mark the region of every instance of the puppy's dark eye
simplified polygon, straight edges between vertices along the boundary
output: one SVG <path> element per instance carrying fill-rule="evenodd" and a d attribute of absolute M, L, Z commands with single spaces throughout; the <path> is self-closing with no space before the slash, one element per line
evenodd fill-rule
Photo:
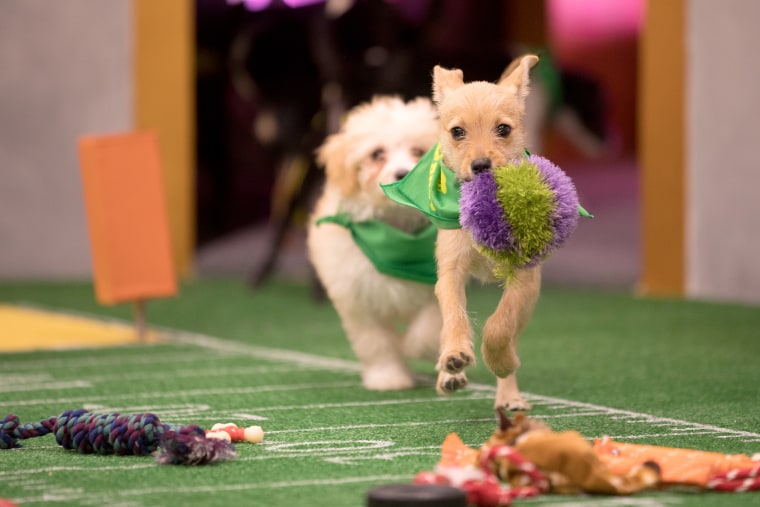
<path fill-rule="evenodd" d="M 451 135 L 454 140 L 460 140 L 464 138 L 466 133 L 464 129 L 460 127 L 452 127 L 450 131 Z"/>
<path fill-rule="evenodd" d="M 510 125 L 504 124 L 499 124 L 496 128 L 496 133 L 499 137 L 504 138 L 508 136 L 511 132 L 512 128 Z"/>
<path fill-rule="evenodd" d="M 382 148 L 377 148 L 372 152 L 370 156 L 373 161 L 378 161 L 382 159 L 385 155 L 385 150 Z"/>
<path fill-rule="evenodd" d="M 418 159 L 422 157 L 425 153 L 425 150 L 421 148 L 415 147 L 414 146 L 411 150 L 411 154 L 414 158 Z"/>

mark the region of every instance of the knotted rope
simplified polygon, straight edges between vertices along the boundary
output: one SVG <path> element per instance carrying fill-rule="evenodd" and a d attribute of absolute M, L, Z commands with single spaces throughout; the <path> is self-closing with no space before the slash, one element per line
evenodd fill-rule
<path fill-rule="evenodd" d="M 443 471 L 435 472 L 423 472 L 416 475 L 413 482 L 419 484 L 444 484 L 458 487 L 466 493 L 468 504 L 478 507 L 505 507 L 511 505 L 514 499 L 528 498 L 546 493 L 549 489 L 549 481 L 535 465 L 524 458 L 512 447 L 504 445 L 496 445 L 481 453 L 479 466 L 482 476 L 466 479 L 460 482 Z M 504 460 L 509 461 L 513 469 L 525 474 L 530 480 L 531 484 L 519 487 L 511 487 L 501 483 L 495 471 L 499 464 L 498 460 Z"/>
<path fill-rule="evenodd" d="M 741 469 L 735 469 L 728 472 L 715 474 L 706 485 L 707 489 L 730 492 L 743 492 L 760 490 L 760 462 L 758 465 L 751 468 Z"/>
<path fill-rule="evenodd" d="M 17 415 L 9 414 L 0 424 L 0 450 L 20 447 L 18 440 L 40 437 L 53 432 L 57 443 L 66 449 L 85 454 L 147 455 L 156 452 L 156 459 L 162 464 L 175 464 L 198 465 L 229 459 L 235 456 L 234 448 L 224 441 L 206 438 L 204 430 L 198 426 L 192 425 L 182 427 L 163 424 L 156 415 L 149 413 L 128 415 L 112 414 L 95 414 L 82 409 L 65 411 L 59 416 L 21 425 Z"/>

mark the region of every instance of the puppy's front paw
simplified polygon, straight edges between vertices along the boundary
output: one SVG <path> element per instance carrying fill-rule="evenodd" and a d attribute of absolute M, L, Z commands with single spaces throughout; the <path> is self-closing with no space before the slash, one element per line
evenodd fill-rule
<path fill-rule="evenodd" d="M 439 373 L 436 388 L 437 394 L 449 394 L 458 390 L 465 388 L 468 382 L 465 372 L 461 372 L 453 375 L 444 371 Z"/>
<path fill-rule="evenodd" d="M 365 388 L 369 390 L 384 391 L 409 389 L 415 385 L 414 379 L 407 368 L 397 365 L 384 364 L 380 365 L 365 366 L 362 372 L 362 382 Z"/>
<path fill-rule="evenodd" d="M 471 351 L 455 351 L 448 353 L 442 353 L 439 358 L 436 368 L 439 372 L 447 372 L 453 375 L 462 371 L 465 367 L 469 366 L 475 362 L 475 358 Z"/>

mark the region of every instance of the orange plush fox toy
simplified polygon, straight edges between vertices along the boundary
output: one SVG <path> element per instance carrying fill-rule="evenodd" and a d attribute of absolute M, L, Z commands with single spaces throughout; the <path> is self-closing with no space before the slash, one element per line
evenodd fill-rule
<path fill-rule="evenodd" d="M 630 495 L 643 490 L 676 486 L 716 491 L 739 492 L 760 490 L 760 453 L 751 457 L 743 454 L 728 455 L 714 452 L 615 442 L 606 437 L 591 442 L 576 431 L 555 432 L 543 423 L 518 412 L 511 420 L 504 409 L 498 409 L 499 426 L 478 450 L 465 445 L 456 433 L 449 433 L 442 444 L 442 456 L 433 472 L 422 472 L 415 477 L 415 483 L 439 483 L 457 487 L 466 491 L 469 504 L 481 507 L 507 506 L 513 500 L 547 493 L 576 494 Z"/>
<path fill-rule="evenodd" d="M 620 474 L 615 473 L 598 457 L 589 441 L 576 431 L 555 432 L 543 423 L 527 417 L 522 413 L 517 413 L 511 421 L 504 411 L 498 411 L 500 422 L 499 427 L 480 449 L 481 455 L 495 446 L 510 446 L 525 460 L 531 463 L 548 478 L 550 492 L 560 494 L 588 493 L 614 495 L 627 495 L 656 486 L 660 479 L 660 468 L 654 461 L 647 461 Z M 521 480 L 520 473 L 507 459 L 495 459 L 496 473 L 501 479 L 514 484 Z"/>
<path fill-rule="evenodd" d="M 543 423 L 519 413 L 511 420 L 504 409 L 497 409 L 500 425 L 478 451 L 465 445 L 456 433 L 450 433 L 443 442 L 441 459 L 433 472 L 422 472 L 415 477 L 414 483 L 438 483 L 458 487 L 466 492 L 469 504 L 483 507 L 510 506 L 512 499 L 530 497 L 545 493 L 568 494 L 584 493 L 614 495 L 627 495 L 658 486 L 660 479 L 660 469 L 656 463 L 648 461 L 634 466 L 622 473 L 616 473 L 597 456 L 591 443 L 576 431 L 555 432 Z"/>

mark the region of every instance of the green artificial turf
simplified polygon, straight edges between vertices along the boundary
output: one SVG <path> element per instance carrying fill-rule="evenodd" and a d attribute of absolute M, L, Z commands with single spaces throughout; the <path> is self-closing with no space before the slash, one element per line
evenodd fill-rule
<path fill-rule="evenodd" d="M 11 498 L 21 505 L 269 505 L 362 506 L 369 487 L 388 482 L 409 482 L 415 473 L 435 467 L 444 435 L 455 431 L 471 446 L 482 444 L 494 428 L 492 377 L 481 362 L 467 372 L 473 387 L 446 398 L 434 394 L 432 364 L 413 363 L 425 382 L 410 391 L 383 393 L 363 390 L 355 361 L 331 305 L 313 301 L 308 285 L 276 280 L 255 292 L 236 280 L 199 280 L 182 284 L 179 297 L 149 302 L 148 319 L 153 326 L 188 332 L 165 344 L 97 349 L 0 354 L 0 416 L 15 412 L 25 423 L 84 406 L 94 411 L 129 413 L 155 412 L 165 423 L 210 426 L 217 421 L 262 425 L 267 438 L 261 445 L 237 444 L 238 459 L 212 466 L 188 468 L 156 465 L 151 458 L 82 455 L 59 448 L 52 436 L 24 441 L 20 449 L 0 451 L 0 498 Z M 630 294 L 546 288 L 520 344 L 520 386 L 534 404 L 533 414 L 559 430 L 573 428 L 590 438 L 608 435 L 632 442 L 748 454 L 760 452 L 760 367 L 760 310 L 756 307 L 636 298 Z M 17 283 L 0 285 L 0 302 L 27 304 L 127 320 L 132 318 L 130 306 L 102 307 L 96 303 L 89 283 Z M 542 497 L 515 503 L 535 505 L 760 505 L 760 493 L 730 494 L 665 491 L 620 500 L 603 497 Z M 472 286 L 469 291 L 469 307 L 477 329 L 498 301 L 498 288 Z"/>

